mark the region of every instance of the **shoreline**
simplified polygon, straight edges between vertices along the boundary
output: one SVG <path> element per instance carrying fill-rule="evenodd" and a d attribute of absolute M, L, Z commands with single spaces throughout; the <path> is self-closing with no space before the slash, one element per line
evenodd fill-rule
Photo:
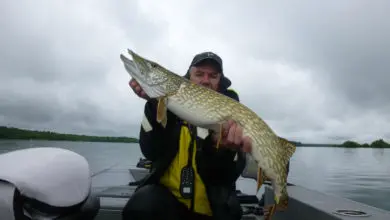
<path fill-rule="evenodd" d="M 0 140 L 31 140 L 54 141 L 60 141 L 83 142 L 92 142 L 115 143 L 139 143 L 139 139 L 134 137 L 118 136 L 97 136 L 78 134 L 72 134 L 60 133 L 48 131 L 42 131 L 23 129 L 12 127 L 0 126 Z M 386 142 L 382 139 L 378 139 L 369 144 L 365 143 L 361 144 L 350 140 L 344 142 L 340 144 L 335 144 L 303 143 L 298 141 L 294 141 L 288 140 L 292 143 L 296 145 L 296 147 L 318 147 L 341 148 L 362 148 L 383 149 L 390 148 L 390 144 Z"/>
<path fill-rule="evenodd" d="M 70 134 L 60 133 L 48 131 L 40 131 L 24 129 L 17 128 L 11 127 L 0 126 L 0 140 L 36 140 L 57 141 L 61 141 L 84 142 L 100 142 L 123 143 L 138 143 L 138 138 L 121 136 L 117 137 L 113 136 L 97 136 L 77 134 Z"/>
<path fill-rule="evenodd" d="M 96 143 L 138 143 L 138 141 L 125 141 L 117 140 L 119 141 L 105 140 L 79 140 L 61 139 L 41 139 L 33 138 L 29 139 L 25 138 L 26 139 L 20 138 L 0 138 L 0 141 L 8 141 L 6 140 L 13 141 L 51 141 L 62 142 L 60 141 L 69 142 L 84 142 L 89 143 L 87 142 Z"/>

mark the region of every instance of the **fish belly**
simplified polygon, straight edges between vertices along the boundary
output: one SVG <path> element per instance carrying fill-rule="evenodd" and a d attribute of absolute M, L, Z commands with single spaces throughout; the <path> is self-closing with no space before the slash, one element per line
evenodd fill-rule
<path fill-rule="evenodd" d="M 210 117 L 210 113 L 209 115 L 206 109 L 193 107 L 190 103 L 184 104 L 180 102 L 174 98 L 169 98 L 168 101 L 167 107 L 169 110 L 180 118 L 195 126 L 207 129 L 216 129 L 220 123 L 220 122 L 219 118 L 214 117 Z"/>

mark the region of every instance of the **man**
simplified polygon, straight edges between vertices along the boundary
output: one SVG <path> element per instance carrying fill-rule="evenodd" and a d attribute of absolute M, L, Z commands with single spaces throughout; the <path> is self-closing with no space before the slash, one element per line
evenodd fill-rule
<path fill-rule="evenodd" d="M 242 136 L 242 128 L 232 121 L 226 122 L 223 126 L 222 137 L 219 150 L 215 149 L 219 134 L 197 128 L 180 119 L 170 111 L 167 112 L 167 124 L 165 128 L 156 122 L 156 112 L 157 104 L 156 100 L 148 98 L 136 81 L 132 79 L 129 84 L 137 95 L 147 100 L 144 110 L 144 117 L 140 131 L 140 147 L 144 156 L 153 163 L 152 172 L 139 186 L 124 208 L 123 213 L 123 219 L 135 220 L 152 219 L 210 219 L 239 220 L 242 215 L 241 209 L 235 194 L 235 182 L 245 166 L 245 162 L 241 151 L 247 152 L 251 151 L 251 139 Z M 227 89 L 231 84 L 230 80 L 223 73 L 222 59 L 217 55 L 211 52 L 204 52 L 195 56 L 185 77 L 195 83 L 212 89 L 239 101 L 238 95 L 232 90 Z M 235 156 L 242 159 L 236 161 Z"/>

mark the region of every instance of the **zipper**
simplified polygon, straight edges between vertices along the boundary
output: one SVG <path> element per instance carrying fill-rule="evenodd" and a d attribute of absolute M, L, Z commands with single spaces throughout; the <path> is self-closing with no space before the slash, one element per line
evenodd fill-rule
<path fill-rule="evenodd" d="M 191 138 L 190 145 L 189 143 L 188 164 L 186 165 L 190 165 L 193 171 L 194 176 L 193 181 L 193 191 L 191 196 L 190 209 L 192 211 L 194 211 L 195 189 L 195 170 L 192 163 L 194 151 L 195 146 L 196 134 L 196 129 L 194 129 L 194 127 L 188 124 L 187 125 L 187 126 L 189 130 Z"/>

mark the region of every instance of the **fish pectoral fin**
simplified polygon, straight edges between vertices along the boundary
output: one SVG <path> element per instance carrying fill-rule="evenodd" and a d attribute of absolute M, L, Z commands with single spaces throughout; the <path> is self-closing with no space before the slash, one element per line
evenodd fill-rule
<path fill-rule="evenodd" d="M 216 148 L 219 149 L 221 143 L 222 137 L 222 132 L 223 126 L 221 123 L 219 126 L 218 136 L 217 145 L 216 143 Z"/>
<path fill-rule="evenodd" d="M 262 170 L 259 166 L 257 174 L 257 187 L 256 192 L 258 192 L 264 181 L 262 171 Z"/>
<path fill-rule="evenodd" d="M 167 98 L 165 97 L 161 97 L 159 98 L 158 99 L 157 114 L 156 119 L 159 124 L 160 122 L 165 129 L 167 122 Z"/>

